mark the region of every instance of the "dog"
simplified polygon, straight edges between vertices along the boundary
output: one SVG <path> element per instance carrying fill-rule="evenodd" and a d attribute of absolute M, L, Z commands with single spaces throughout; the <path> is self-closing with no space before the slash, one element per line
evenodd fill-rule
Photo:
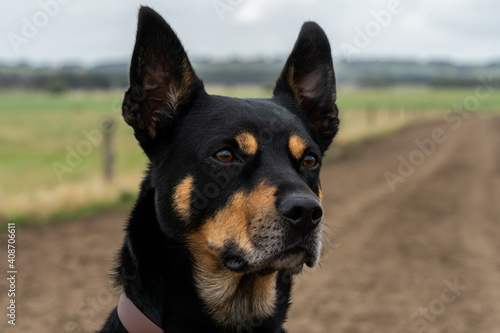
<path fill-rule="evenodd" d="M 125 238 L 116 269 L 116 283 L 124 289 L 119 303 L 109 316 L 100 332 L 285 332 L 283 327 L 290 304 L 290 296 L 293 277 L 302 271 L 304 264 L 312 268 L 319 264 L 324 226 L 319 173 L 323 157 L 339 128 L 339 114 L 336 102 L 336 84 L 330 46 L 325 32 L 314 22 L 304 23 L 294 47 L 276 84 L 271 98 L 243 99 L 209 95 L 194 70 L 181 43 L 172 29 L 157 12 L 147 7 L 140 7 L 136 40 L 130 67 L 130 86 L 125 95 L 122 110 L 124 121 L 133 128 L 135 137 L 149 159 L 149 166 L 127 224 Z"/>

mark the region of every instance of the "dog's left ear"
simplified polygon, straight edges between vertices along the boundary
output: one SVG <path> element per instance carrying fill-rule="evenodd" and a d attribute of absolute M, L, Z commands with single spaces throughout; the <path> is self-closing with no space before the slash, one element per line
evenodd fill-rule
<path fill-rule="evenodd" d="M 130 87 L 125 96 L 123 107 L 123 116 L 125 121 L 134 128 L 135 136 L 147 154 L 156 141 L 166 136 L 186 105 L 192 100 L 195 92 L 203 87 L 202 81 L 197 78 L 184 49 L 175 33 L 159 14 L 148 7 L 140 7 L 136 41 L 131 62 L 129 75 Z"/>
<path fill-rule="evenodd" d="M 273 92 L 274 97 L 283 103 L 287 103 L 292 97 L 294 102 L 298 104 L 300 111 L 309 122 L 313 126 L 319 131 L 320 147 L 323 152 L 327 150 L 338 130 L 339 123 L 338 110 L 336 103 L 336 84 L 330 46 L 326 35 L 319 25 L 313 22 L 306 22 L 302 27 L 294 47 L 277 82 Z"/>

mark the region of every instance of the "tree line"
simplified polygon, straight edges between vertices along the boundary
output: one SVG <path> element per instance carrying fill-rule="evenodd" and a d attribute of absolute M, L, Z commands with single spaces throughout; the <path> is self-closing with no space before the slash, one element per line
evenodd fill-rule
<path fill-rule="evenodd" d="M 337 80 L 340 85 L 345 85 L 367 87 L 384 87 L 400 85 L 412 85 L 442 87 L 465 87 L 477 85 L 479 77 L 492 75 L 495 79 L 500 77 L 500 61 L 482 65 L 459 65 L 446 62 L 432 62 L 422 63 L 414 61 L 340 61 L 335 64 Z M 82 89 L 121 89 L 128 86 L 128 64 L 118 62 L 110 64 L 103 64 L 89 68 L 77 65 L 66 65 L 58 67 L 33 67 L 24 63 L 13 65 L 0 65 L 0 89 L 21 89 L 44 90 L 54 93 L 60 93 L 67 90 Z M 194 62 L 193 66 L 200 77 L 208 84 L 235 85 L 258 85 L 272 87 L 284 64 L 284 60 L 277 60 L 223 61 L 200 60 Z"/>

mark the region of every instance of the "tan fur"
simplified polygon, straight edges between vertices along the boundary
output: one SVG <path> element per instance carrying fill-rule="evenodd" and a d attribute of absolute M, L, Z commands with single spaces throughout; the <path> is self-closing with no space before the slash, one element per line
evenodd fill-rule
<path fill-rule="evenodd" d="M 289 139 L 289 149 L 292 155 L 295 159 L 299 159 L 303 156 L 304 152 L 307 147 L 305 140 L 300 137 L 296 135 L 292 135 Z"/>
<path fill-rule="evenodd" d="M 249 133 L 245 132 L 236 136 L 235 139 L 238 143 L 242 151 L 249 155 L 255 155 L 257 152 L 258 148 L 258 144 L 257 140 L 254 135 L 253 135 Z"/>
<path fill-rule="evenodd" d="M 143 74 L 142 83 L 142 87 L 146 90 L 147 94 L 143 107 L 147 110 L 146 115 L 139 116 L 137 112 L 129 112 L 125 117 L 126 122 L 131 125 L 136 124 L 142 129 L 146 129 L 152 138 L 156 138 L 156 125 L 160 120 L 159 113 L 164 112 L 174 117 L 177 107 L 190 97 L 191 89 L 195 78 L 194 73 L 187 58 L 183 59 L 181 67 L 182 73 L 180 82 L 176 82 L 172 77 L 167 68 L 160 66 L 153 67 L 146 65 L 144 69 L 145 73 L 138 73 Z M 148 63 L 158 63 L 154 57 L 144 60 Z M 147 120 L 140 118 L 145 116 L 152 118 Z"/>
<path fill-rule="evenodd" d="M 191 198 L 191 194 L 193 189 L 193 176 L 188 176 L 182 180 L 176 187 L 172 199 L 173 203 L 173 207 L 175 211 L 181 219 L 187 223 L 189 221 L 190 217 Z"/>
<path fill-rule="evenodd" d="M 171 83 L 167 85 L 165 92 L 165 96 L 164 101 L 174 113 L 179 104 L 182 104 L 189 96 L 190 89 L 192 85 L 194 80 L 194 76 L 191 67 L 187 58 L 185 58 L 182 63 L 182 69 L 183 73 L 181 82 L 178 86 Z"/>
<path fill-rule="evenodd" d="M 175 107 L 189 97 L 189 93 L 193 83 L 194 79 L 193 71 L 192 71 L 191 67 L 187 58 L 185 58 L 182 63 L 182 67 L 183 73 L 182 80 L 176 92 L 176 101 L 178 102 L 175 106 Z"/>
<path fill-rule="evenodd" d="M 275 308 L 276 292 L 276 273 L 265 276 L 258 276 L 254 274 L 234 273 L 225 268 L 221 263 L 218 252 L 224 245 L 226 241 L 233 242 L 246 252 L 251 253 L 254 249 L 249 237 L 248 223 L 262 218 L 261 211 L 271 212 L 274 208 L 276 188 L 261 182 L 251 193 L 238 192 L 231 198 L 226 206 L 204 223 L 200 230 L 189 237 L 188 242 L 195 264 L 195 277 L 198 293 L 215 319 L 220 323 L 227 326 L 236 326 L 256 318 L 262 318 L 272 315 Z"/>
<path fill-rule="evenodd" d="M 289 86 L 292 90 L 295 100 L 298 104 L 301 104 L 303 100 L 302 97 L 301 93 L 299 90 L 295 81 L 295 68 L 293 64 L 291 64 L 289 68 L 287 78 L 287 82 Z"/>

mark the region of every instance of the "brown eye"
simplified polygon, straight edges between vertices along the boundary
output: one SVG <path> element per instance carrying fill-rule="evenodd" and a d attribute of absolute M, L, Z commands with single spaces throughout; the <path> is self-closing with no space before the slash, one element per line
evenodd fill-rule
<path fill-rule="evenodd" d="M 232 152 L 228 150 L 220 150 L 215 156 L 215 158 L 219 161 L 223 163 L 229 163 L 234 160 L 233 159 L 234 157 Z"/>
<path fill-rule="evenodd" d="M 302 162 L 304 166 L 308 168 L 312 168 L 316 166 L 317 165 L 317 161 L 315 157 L 311 155 L 308 155 L 304 157 L 303 162 Z"/>

